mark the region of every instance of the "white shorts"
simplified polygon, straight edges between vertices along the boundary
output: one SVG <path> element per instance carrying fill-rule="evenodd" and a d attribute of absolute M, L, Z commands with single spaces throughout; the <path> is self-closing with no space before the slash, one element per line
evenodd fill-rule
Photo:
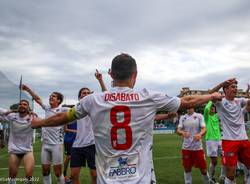
<path fill-rule="evenodd" d="M 63 146 L 62 144 L 58 144 L 54 145 L 46 144 L 43 143 L 42 145 L 41 152 L 41 163 L 44 164 L 51 164 L 52 161 L 53 165 L 61 165 L 63 161 Z"/>
<path fill-rule="evenodd" d="M 220 141 L 208 140 L 210 141 L 206 141 L 206 146 L 207 156 L 210 157 L 219 157 L 217 156 L 221 155 L 222 151 L 222 145 L 221 141 Z"/>

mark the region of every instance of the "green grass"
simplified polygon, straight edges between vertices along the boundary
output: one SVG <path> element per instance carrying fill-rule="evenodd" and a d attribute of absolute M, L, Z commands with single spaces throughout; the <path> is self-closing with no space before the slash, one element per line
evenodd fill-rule
<path fill-rule="evenodd" d="M 155 170 L 156 175 L 158 184 L 180 184 L 184 183 L 183 178 L 183 170 L 181 160 L 181 154 L 180 150 L 181 146 L 181 138 L 175 134 L 165 134 L 163 135 L 154 135 L 154 141 L 153 154 Z M 42 179 L 40 163 L 40 142 L 37 142 L 34 146 L 34 151 L 35 159 L 37 167 L 35 167 L 33 176 L 40 180 L 33 183 L 38 184 L 42 184 Z M 7 147 L 0 151 L 0 179 L 8 177 L 8 170 L 6 169 L 8 166 L 8 160 Z M 202 184 L 202 179 L 199 170 L 194 168 L 192 172 L 193 180 L 193 184 Z M 89 177 L 89 173 L 88 169 L 84 168 L 81 171 L 81 183 L 90 183 Z M 23 177 L 24 173 L 23 168 L 19 169 L 18 177 Z M 242 177 L 236 179 L 239 183 L 243 183 L 242 181 Z M 56 183 L 55 177 L 53 175 L 53 183 Z M 217 168 L 217 178 L 219 174 L 219 168 Z M 1 184 L 5 182 L 0 181 Z M 207 158 L 207 163 L 209 160 Z"/>

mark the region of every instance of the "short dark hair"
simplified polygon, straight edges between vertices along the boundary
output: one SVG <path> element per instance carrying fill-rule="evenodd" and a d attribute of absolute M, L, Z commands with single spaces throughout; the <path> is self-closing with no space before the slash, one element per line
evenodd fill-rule
<path fill-rule="evenodd" d="M 225 89 L 229 87 L 230 85 L 235 84 L 237 85 L 238 83 L 236 80 L 232 83 L 226 83 L 222 88 L 224 93 L 225 93 Z"/>
<path fill-rule="evenodd" d="M 51 94 L 55 94 L 56 95 L 58 100 L 59 100 L 59 105 L 63 102 L 64 96 L 59 92 L 54 92 Z"/>
<path fill-rule="evenodd" d="M 135 72 L 137 69 L 137 67 L 135 59 L 129 55 L 124 53 L 123 53 L 119 55 L 118 55 L 112 60 L 111 71 L 114 79 L 117 80 L 126 80 L 130 78 L 133 72 Z"/>
<path fill-rule="evenodd" d="M 26 102 L 28 105 L 29 107 L 29 101 L 24 99 L 21 99 L 19 103 L 20 104 L 22 102 Z"/>
<path fill-rule="evenodd" d="M 86 87 L 84 87 L 80 89 L 78 93 L 78 98 L 80 101 L 81 92 L 84 90 L 88 90 L 90 93 L 90 89 Z"/>

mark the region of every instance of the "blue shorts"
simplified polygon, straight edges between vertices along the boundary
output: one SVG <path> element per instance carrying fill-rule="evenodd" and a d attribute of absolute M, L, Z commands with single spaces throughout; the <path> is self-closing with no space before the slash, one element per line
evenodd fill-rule
<path fill-rule="evenodd" d="M 96 153 L 95 149 L 95 145 L 89 145 L 91 146 L 83 147 L 72 147 L 71 152 L 71 159 L 70 166 L 71 168 L 76 167 L 86 167 L 86 161 L 88 166 L 88 167 L 95 170 L 96 169 L 95 162 L 95 153 Z"/>

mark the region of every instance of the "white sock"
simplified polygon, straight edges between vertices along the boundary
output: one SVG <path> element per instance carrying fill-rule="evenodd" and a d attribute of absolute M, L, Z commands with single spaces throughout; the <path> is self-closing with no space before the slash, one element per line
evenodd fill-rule
<path fill-rule="evenodd" d="M 8 184 L 16 184 L 15 178 L 9 178 Z"/>
<path fill-rule="evenodd" d="M 50 174 L 46 176 L 43 176 L 43 184 L 51 184 L 52 183 L 51 180 L 51 174 Z"/>
<path fill-rule="evenodd" d="M 57 183 L 60 184 L 65 184 L 64 176 L 61 174 L 61 176 L 57 177 Z"/>
<path fill-rule="evenodd" d="M 215 166 L 211 163 L 210 162 L 209 170 L 209 174 L 210 178 L 214 178 L 215 172 Z"/>
<path fill-rule="evenodd" d="M 184 172 L 184 176 L 185 184 L 192 184 L 192 177 L 191 172 L 187 172 L 189 173 Z"/>
<path fill-rule="evenodd" d="M 235 184 L 235 182 L 231 180 L 226 177 L 225 179 L 225 183 L 223 184 Z"/>
<path fill-rule="evenodd" d="M 202 175 L 203 183 L 205 184 L 209 184 L 209 178 L 207 173 L 206 175 Z"/>
<path fill-rule="evenodd" d="M 248 169 L 247 171 L 249 172 L 244 174 L 246 174 L 246 183 L 249 184 L 250 184 L 250 170 Z"/>

